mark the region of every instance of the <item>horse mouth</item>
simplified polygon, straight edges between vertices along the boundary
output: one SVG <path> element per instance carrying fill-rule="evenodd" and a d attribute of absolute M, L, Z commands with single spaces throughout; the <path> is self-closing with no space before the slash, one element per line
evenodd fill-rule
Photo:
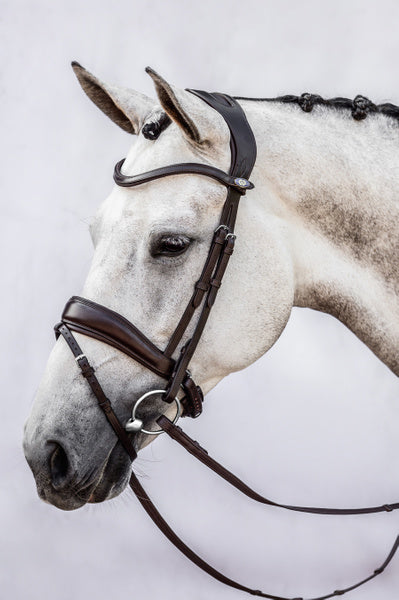
<path fill-rule="evenodd" d="M 84 490 L 84 494 L 87 498 L 86 503 L 99 503 L 117 496 L 124 490 L 129 480 L 131 463 L 130 459 L 121 444 L 118 441 L 111 451 L 108 457 L 101 468 L 93 484 Z"/>
<path fill-rule="evenodd" d="M 98 503 L 115 497 L 121 493 L 125 488 L 129 480 L 131 467 L 131 462 L 126 452 L 118 441 L 110 452 L 100 468 L 95 469 L 89 478 L 80 480 L 80 484 L 75 481 L 61 490 L 55 490 L 48 480 L 37 480 L 37 489 L 39 497 L 45 502 L 53 505 L 61 510 L 70 511 L 83 507 L 86 503 Z"/>

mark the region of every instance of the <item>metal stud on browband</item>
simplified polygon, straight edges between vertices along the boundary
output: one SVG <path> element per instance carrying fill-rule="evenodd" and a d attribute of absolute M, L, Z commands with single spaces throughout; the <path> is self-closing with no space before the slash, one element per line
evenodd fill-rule
<path fill-rule="evenodd" d="M 245 189 L 249 189 L 253 187 L 253 183 L 252 185 L 251 182 L 244 178 L 236 178 L 235 177 L 234 182 L 238 187 Z"/>

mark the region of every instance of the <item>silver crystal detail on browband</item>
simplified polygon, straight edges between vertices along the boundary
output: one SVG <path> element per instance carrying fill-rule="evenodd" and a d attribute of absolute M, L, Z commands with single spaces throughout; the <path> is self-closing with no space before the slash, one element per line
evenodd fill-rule
<path fill-rule="evenodd" d="M 246 189 L 247 188 L 251 187 L 251 184 L 247 179 L 243 178 L 235 178 L 234 181 L 235 185 L 239 186 L 238 187 Z"/>

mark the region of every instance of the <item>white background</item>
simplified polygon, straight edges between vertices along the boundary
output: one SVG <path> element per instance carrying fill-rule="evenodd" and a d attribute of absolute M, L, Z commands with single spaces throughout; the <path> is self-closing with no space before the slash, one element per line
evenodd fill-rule
<path fill-rule="evenodd" d="M 22 430 L 53 341 L 52 329 L 67 298 L 80 290 L 90 262 L 91 250 L 87 226 L 97 206 L 111 189 L 113 164 L 125 155 L 131 139 L 108 120 L 83 95 L 68 64 L 75 58 L 103 79 L 153 95 L 152 83 L 143 70 L 147 63 L 176 85 L 250 96 L 270 96 L 308 91 L 326 96 L 366 94 L 375 101 L 399 102 L 399 2 L 394 1 L 203 0 L 197 4 L 176 0 L 85 1 L 3 0 L 0 7 L 2 51 L 1 90 L 1 235 L 2 279 L 1 310 L 2 372 L 0 515 L 0 597 L 14 600 L 154 598 L 185 600 L 245 598 L 245 594 L 226 588 L 191 565 L 158 532 L 130 492 L 108 503 L 67 514 L 40 502 L 21 450 Z M 261 492 L 283 502 L 357 506 L 399 500 L 399 387 L 397 378 L 348 331 L 331 317 L 297 308 L 276 346 L 256 365 L 223 381 L 207 398 L 203 418 L 183 425 L 214 455 Z M 313 597 L 360 580 L 382 563 L 399 530 L 399 514 L 356 517 L 321 517 L 287 513 L 258 506 L 235 492 L 167 440 L 160 439 L 141 455 L 135 468 L 144 476 L 142 481 L 176 530 L 202 555 L 233 578 L 278 595 Z M 399 555 L 382 576 L 351 594 L 352 599 L 397 600 L 399 589 Z"/>

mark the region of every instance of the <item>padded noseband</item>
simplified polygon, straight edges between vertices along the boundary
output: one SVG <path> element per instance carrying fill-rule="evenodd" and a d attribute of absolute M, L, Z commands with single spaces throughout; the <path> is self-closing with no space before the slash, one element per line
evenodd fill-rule
<path fill-rule="evenodd" d="M 132 358 L 161 377 L 168 379 L 173 371 L 174 361 L 166 356 L 139 330 L 131 323 L 121 315 L 103 306 L 82 297 L 74 296 L 66 303 L 61 320 L 71 330 L 89 336 L 114 347 Z"/>

